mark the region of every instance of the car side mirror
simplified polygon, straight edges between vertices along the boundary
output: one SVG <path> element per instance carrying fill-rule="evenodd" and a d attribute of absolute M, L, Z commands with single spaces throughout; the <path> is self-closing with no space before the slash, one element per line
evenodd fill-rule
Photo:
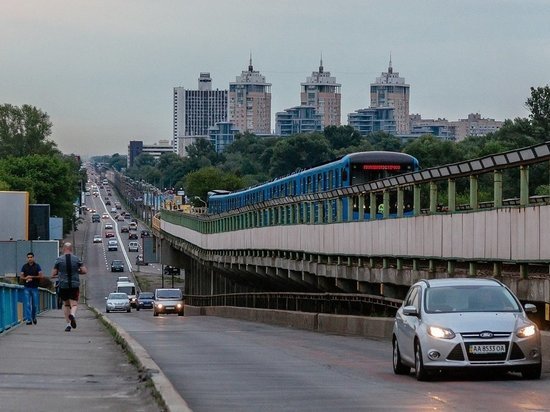
<path fill-rule="evenodd" d="M 418 311 L 416 307 L 411 305 L 412 306 L 405 306 L 403 309 L 403 314 L 407 316 L 418 316 Z"/>
<path fill-rule="evenodd" d="M 537 311 L 537 307 L 533 304 L 528 303 L 524 305 L 525 312 L 530 313 L 536 313 Z"/>

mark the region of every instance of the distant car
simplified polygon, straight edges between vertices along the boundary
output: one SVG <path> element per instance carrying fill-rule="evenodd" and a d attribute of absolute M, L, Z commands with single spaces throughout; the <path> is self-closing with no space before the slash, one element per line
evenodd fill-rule
<path fill-rule="evenodd" d="M 131 219 L 131 215 L 127 213 L 126 213 L 124 217 L 126 218 L 124 219 L 130 220 Z M 133 221 L 132 223 L 134 223 Z"/>
<path fill-rule="evenodd" d="M 128 236 L 129 241 L 130 240 L 134 240 L 138 239 L 138 237 L 137 233 L 133 232 L 130 232 Z"/>
<path fill-rule="evenodd" d="M 117 211 L 118 210 L 114 207 L 113 206 L 110 210 L 111 213 L 116 213 Z"/>
<path fill-rule="evenodd" d="M 159 314 L 176 313 L 180 316 L 184 316 L 184 304 L 182 291 L 179 289 L 167 289 L 164 288 L 160 289 L 156 289 L 154 295 L 154 300 L 153 315 L 158 316 Z"/>
<path fill-rule="evenodd" d="M 138 295 L 137 299 L 137 303 L 136 308 L 139 312 L 140 309 L 152 309 L 154 304 L 154 293 L 152 292 L 142 292 Z"/>
<path fill-rule="evenodd" d="M 120 260 L 113 260 L 111 263 L 111 272 L 124 272 L 124 265 L 122 261 Z"/>
<path fill-rule="evenodd" d="M 123 293 L 114 292 L 109 294 L 109 296 L 105 298 L 106 300 L 106 312 L 108 313 L 112 311 L 125 311 L 129 313 L 131 312 L 130 300 L 127 294 Z"/>
<path fill-rule="evenodd" d="M 118 249 L 118 241 L 116 240 L 109 240 L 108 243 L 108 251 L 117 251 Z"/>
<path fill-rule="evenodd" d="M 102 215 L 102 219 L 109 219 L 110 217 L 108 213 L 103 213 Z"/>
<path fill-rule="evenodd" d="M 111 231 L 107 231 L 104 233 L 104 237 L 107 238 L 111 238 L 115 237 L 115 234 Z"/>
<path fill-rule="evenodd" d="M 128 233 L 129 231 L 129 230 L 128 226 L 121 226 L 120 232 L 123 233 Z"/>
<path fill-rule="evenodd" d="M 97 235 L 94 235 L 93 239 L 93 243 L 102 243 L 102 239 L 101 235 L 95 234 Z"/>
<path fill-rule="evenodd" d="M 95 213 L 93 214 L 92 215 L 92 223 L 99 223 L 100 221 L 100 215 L 96 213 Z"/>
<path fill-rule="evenodd" d="M 112 230 L 113 228 L 113 224 L 111 223 L 106 223 L 104 227 L 106 230 L 110 230 L 108 229 Z"/>
<path fill-rule="evenodd" d="M 144 237 L 150 237 L 151 235 L 151 233 L 147 230 L 143 230 L 141 231 L 141 235 L 142 239 Z"/>
<path fill-rule="evenodd" d="M 111 201 L 110 200 L 106 200 L 105 203 L 105 205 L 110 206 L 111 205 Z"/>
<path fill-rule="evenodd" d="M 139 246 L 138 242 L 134 241 L 130 241 L 128 245 L 128 251 L 131 252 L 138 252 L 139 250 Z"/>
<path fill-rule="evenodd" d="M 118 221 L 124 221 L 124 217 L 123 215 L 119 215 L 116 219 Z"/>
<path fill-rule="evenodd" d="M 129 227 L 130 231 L 134 230 L 134 231 L 138 229 L 138 227 L 136 223 L 135 222 L 131 222 L 129 225 Z"/>
<path fill-rule="evenodd" d="M 120 282 L 130 282 L 130 281 L 129 277 L 125 276 L 119 276 L 117 279 L 117 283 Z"/>
<path fill-rule="evenodd" d="M 398 310 L 395 317 L 392 340 L 393 346 L 393 369 L 395 374 L 409 374 L 414 367 L 417 380 L 428 380 L 441 371 L 449 371 L 461 369 L 479 370 L 492 369 L 521 372 L 524 379 L 540 379 L 542 360 L 540 331 L 534 323 L 527 318 L 526 312 L 536 312 L 536 305 L 526 303 L 524 308 L 511 290 L 496 279 L 464 278 L 440 279 L 421 280 L 412 285 L 402 305 Z"/>

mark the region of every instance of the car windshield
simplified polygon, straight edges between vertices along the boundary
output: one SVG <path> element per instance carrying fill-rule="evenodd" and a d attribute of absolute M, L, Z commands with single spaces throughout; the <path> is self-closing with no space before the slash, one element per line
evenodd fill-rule
<path fill-rule="evenodd" d="M 431 287 L 426 290 L 425 301 L 425 309 L 427 313 L 450 312 L 517 312 L 521 310 L 516 300 L 508 290 L 501 286 L 459 286 Z"/>
<path fill-rule="evenodd" d="M 143 292 L 139 295 L 140 299 L 152 299 L 154 295 L 152 294 L 154 293 L 147 292 Z"/>
<path fill-rule="evenodd" d="M 125 293 L 110 293 L 109 295 L 109 299 L 129 299 L 127 294 Z"/>
<path fill-rule="evenodd" d="M 122 261 L 118 260 L 113 260 L 112 263 L 114 265 L 122 265 Z"/>
<path fill-rule="evenodd" d="M 181 299 L 181 291 L 176 289 L 177 290 L 172 290 L 168 289 L 166 290 L 158 290 L 157 293 L 157 297 L 160 298 L 168 298 Z"/>

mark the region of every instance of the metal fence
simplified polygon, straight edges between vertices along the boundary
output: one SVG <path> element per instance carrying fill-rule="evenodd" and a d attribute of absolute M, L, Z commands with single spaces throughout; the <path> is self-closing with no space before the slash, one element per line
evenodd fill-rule
<path fill-rule="evenodd" d="M 17 325 L 23 321 L 24 287 L 19 285 L 0 283 L 0 333 Z M 38 313 L 57 307 L 57 295 L 53 292 L 39 287 L 39 304 Z"/>

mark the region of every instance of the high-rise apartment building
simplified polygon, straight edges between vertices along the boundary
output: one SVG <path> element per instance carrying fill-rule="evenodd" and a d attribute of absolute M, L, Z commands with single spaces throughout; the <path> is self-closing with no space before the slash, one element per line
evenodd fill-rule
<path fill-rule="evenodd" d="M 227 120 L 227 116 L 228 90 L 212 90 L 212 81 L 210 77 L 210 73 L 201 73 L 198 82 L 198 90 L 190 90 L 183 87 L 175 87 L 173 97 L 173 143 L 174 151 L 184 158 L 186 155 L 186 147 L 195 142 L 198 137 L 208 137 L 208 129 L 213 126 L 218 122 L 223 122 Z"/>
<path fill-rule="evenodd" d="M 376 77 L 376 82 L 371 84 L 370 88 L 371 108 L 376 108 L 393 107 L 395 110 L 394 114 L 396 125 L 396 134 L 405 134 L 409 133 L 409 98 L 410 86 L 405 83 L 404 77 L 399 77 L 399 73 L 393 71 L 391 57 L 390 58 L 389 66 L 387 72 L 383 72 L 380 77 Z"/>
<path fill-rule="evenodd" d="M 482 118 L 479 113 L 470 113 L 467 119 L 460 119 L 457 121 L 451 123 L 456 129 L 456 140 L 460 141 L 464 139 L 468 136 L 476 136 L 478 137 L 487 135 L 489 133 L 493 133 L 499 130 L 504 125 L 504 121 L 498 121 L 494 119 L 486 118 Z"/>
<path fill-rule="evenodd" d="M 311 76 L 306 78 L 306 82 L 301 83 L 301 105 L 314 107 L 317 113 L 321 115 L 322 123 L 322 128 L 332 125 L 339 126 L 341 122 L 341 84 L 336 83 L 336 78 L 330 75 L 330 72 L 324 72 L 322 57 L 320 61 L 319 71 L 313 72 Z"/>
<path fill-rule="evenodd" d="M 229 120 L 242 132 L 248 131 L 257 134 L 267 134 L 271 133 L 271 84 L 266 82 L 265 77 L 261 75 L 259 71 L 254 71 L 252 63 L 251 57 L 247 71 L 242 71 L 241 75 L 236 77 L 236 81 L 230 83 L 229 94 Z"/>
<path fill-rule="evenodd" d="M 321 114 L 317 113 L 315 107 L 302 105 L 287 109 L 283 112 L 276 113 L 276 129 L 275 134 L 279 136 L 288 136 L 300 133 L 309 133 L 323 130 Z"/>
<path fill-rule="evenodd" d="M 383 132 L 394 135 L 396 134 L 395 108 L 391 107 L 386 107 L 374 108 L 370 107 L 365 109 L 360 109 L 352 113 L 348 114 L 348 124 L 356 130 L 363 136 L 366 136 L 375 132 Z"/>

